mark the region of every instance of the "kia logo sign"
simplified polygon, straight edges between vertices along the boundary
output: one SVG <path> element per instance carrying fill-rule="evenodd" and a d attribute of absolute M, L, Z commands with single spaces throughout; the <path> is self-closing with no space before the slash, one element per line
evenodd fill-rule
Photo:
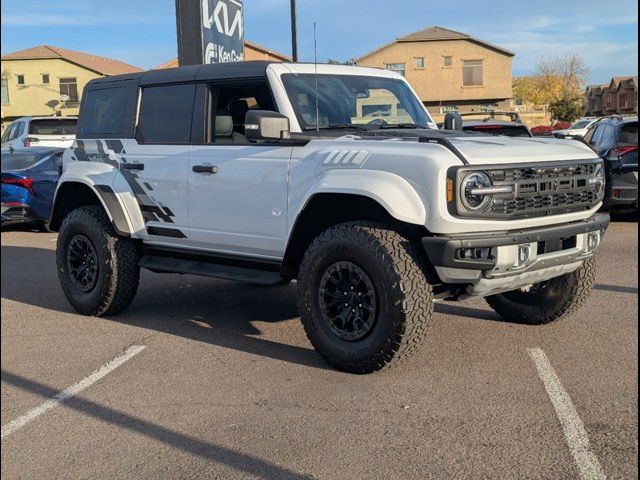
<path fill-rule="evenodd" d="M 223 63 L 244 60 L 244 41 L 243 8 L 242 2 L 238 0 L 201 0 L 201 6 L 203 53 L 203 63 Z"/>
<path fill-rule="evenodd" d="M 218 1 L 211 13 L 210 8 L 210 0 L 202 0 L 203 16 L 202 14 L 204 28 L 211 29 L 215 26 L 218 32 L 232 38 L 236 34 L 239 39 L 243 39 L 243 15 L 242 4 L 238 2 L 232 2 L 238 6 L 232 19 L 230 17 L 229 7 L 225 1 Z"/>

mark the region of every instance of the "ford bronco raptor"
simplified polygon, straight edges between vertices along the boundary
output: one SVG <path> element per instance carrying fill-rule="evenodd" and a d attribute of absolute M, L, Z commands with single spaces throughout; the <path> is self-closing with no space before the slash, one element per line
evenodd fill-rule
<path fill-rule="evenodd" d="M 117 314 L 127 307 L 136 295 L 141 267 L 156 272 L 200 275 L 273 286 L 297 279 L 299 313 L 310 342 L 329 363 L 347 372 L 368 373 L 393 365 L 416 351 L 426 334 L 435 301 L 454 301 L 478 295 L 507 320 L 527 324 L 545 324 L 570 314 L 586 301 L 595 280 L 595 254 L 610 220 L 598 212 L 604 194 L 603 162 L 585 144 L 549 139 L 512 138 L 438 129 L 405 79 L 390 71 L 349 66 L 256 62 L 193 66 L 91 80 L 83 94 L 76 141 L 66 153 L 49 228 L 58 232 L 57 268 L 64 293 L 77 312 L 94 316 Z"/>

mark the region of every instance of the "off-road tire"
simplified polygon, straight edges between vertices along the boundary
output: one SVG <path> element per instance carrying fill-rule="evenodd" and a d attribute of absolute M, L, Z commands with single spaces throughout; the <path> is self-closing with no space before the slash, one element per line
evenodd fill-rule
<path fill-rule="evenodd" d="M 426 266 L 423 259 L 411 243 L 397 232 L 379 224 L 367 222 L 352 222 L 336 225 L 326 230 L 315 239 L 306 252 L 300 266 L 298 280 L 298 302 L 302 322 L 310 342 L 326 361 L 337 368 L 350 373 L 365 374 L 396 365 L 416 352 L 425 338 L 433 311 L 433 298 L 432 289 L 425 276 Z M 366 336 L 356 341 L 347 341 L 335 334 L 322 316 L 320 304 L 321 280 L 330 267 L 341 262 L 350 262 L 364 271 L 370 279 L 376 293 L 377 307 L 374 322 Z"/>
<path fill-rule="evenodd" d="M 581 308 L 588 298 L 595 284 L 596 274 L 596 259 L 592 257 L 584 261 L 583 266 L 571 273 L 550 280 L 545 288 L 540 292 L 513 291 L 487 297 L 486 301 L 494 310 L 506 320 L 515 323 L 531 325 L 538 325 L 547 324 L 566 317 L 574 313 Z"/>
<path fill-rule="evenodd" d="M 59 231 L 56 254 L 58 274 L 63 291 L 71 304 L 79 313 L 92 316 L 105 316 L 119 313 L 129 306 L 137 292 L 140 270 L 138 263 L 140 255 L 140 242 L 116 234 L 106 213 L 100 206 L 86 206 L 71 211 L 64 219 Z M 97 276 L 94 287 L 88 291 L 83 291 L 77 287 L 71 277 L 67 256 L 70 243 L 78 234 L 90 241 L 93 247 L 98 261 Z"/>

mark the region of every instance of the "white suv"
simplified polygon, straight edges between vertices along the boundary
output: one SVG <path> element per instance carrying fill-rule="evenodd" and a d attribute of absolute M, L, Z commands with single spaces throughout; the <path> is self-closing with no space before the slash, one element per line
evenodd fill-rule
<path fill-rule="evenodd" d="M 598 121 L 600 117 L 585 117 L 578 120 L 567 129 L 556 130 L 551 133 L 557 138 L 570 138 L 579 139 L 584 137 L 588 131 L 590 127 Z"/>
<path fill-rule="evenodd" d="M 231 64 L 196 66 L 98 79 L 90 82 L 83 94 L 77 139 L 66 155 L 49 228 L 58 231 L 57 256 L 59 278 L 68 300 L 79 312 L 89 315 L 112 315 L 125 309 L 135 297 L 141 267 L 154 271 L 208 276 L 273 286 L 297 278 L 300 316 L 312 345 L 333 365 L 346 371 L 364 373 L 379 370 L 415 352 L 425 335 L 436 300 L 456 301 L 471 296 L 482 296 L 505 318 L 518 323 L 543 324 L 572 313 L 586 300 L 595 280 L 594 255 L 609 222 L 608 216 L 597 213 L 604 193 L 603 163 L 587 145 L 550 139 L 522 139 L 437 129 L 424 106 L 401 75 L 389 71 L 348 66 L 247 62 Z"/>
<path fill-rule="evenodd" d="M 75 138 L 77 122 L 77 119 L 72 117 L 61 117 L 51 116 L 49 117 L 21 117 L 10 124 L 3 133 L 1 143 L 1 148 L 11 148 L 15 150 L 32 147 L 54 147 L 67 148 L 71 146 Z"/>

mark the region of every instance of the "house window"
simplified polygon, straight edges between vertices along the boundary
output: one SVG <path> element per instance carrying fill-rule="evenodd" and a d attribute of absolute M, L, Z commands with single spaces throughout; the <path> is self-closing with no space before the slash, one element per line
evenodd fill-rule
<path fill-rule="evenodd" d="M 59 90 L 61 96 L 64 95 L 69 96 L 67 101 L 73 103 L 78 102 L 78 95 L 77 82 L 76 78 L 60 78 L 59 82 L 60 86 Z"/>
<path fill-rule="evenodd" d="M 25 83 L 25 76 L 21 74 L 19 75 L 17 75 L 17 84 L 20 85 L 24 85 Z"/>
<path fill-rule="evenodd" d="M 453 65 L 453 57 L 451 56 L 444 56 L 443 59 L 443 66 L 446 67 L 452 67 Z"/>
<path fill-rule="evenodd" d="M 463 63 L 463 86 L 483 86 L 483 60 L 464 60 Z"/>
<path fill-rule="evenodd" d="M 401 63 L 393 63 L 391 64 L 385 64 L 385 69 L 390 70 L 400 74 L 405 77 L 406 65 L 407 64 Z"/>
<path fill-rule="evenodd" d="M 2 78 L 1 81 L 1 103 L 4 104 L 8 104 L 9 102 L 8 80 L 7 78 Z"/>
<path fill-rule="evenodd" d="M 414 61 L 415 69 L 424 69 L 425 67 L 425 58 L 423 57 L 415 57 Z"/>
<path fill-rule="evenodd" d="M 619 104 L 620 108 L 625 108 L 627 105 L 627 97 L 626 93 L 621 93 L 623 94 L 619 94 Z"/>
<path fill-rule="evenodd" d="M 42 84 L 48 85 L 49 83 L 50 85 L 50 75 L 48 74 L 42 74 Z"/>

